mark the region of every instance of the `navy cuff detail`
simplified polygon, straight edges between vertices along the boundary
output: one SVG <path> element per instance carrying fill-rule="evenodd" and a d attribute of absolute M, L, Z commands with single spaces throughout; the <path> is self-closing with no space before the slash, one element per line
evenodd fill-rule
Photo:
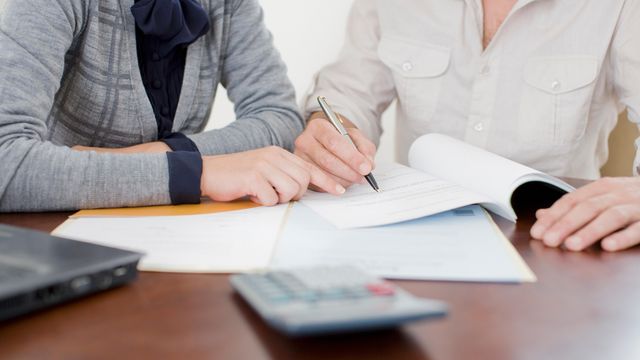
<path fill-rule="evenodd" d="M 200 154 L 195 152 L 176 151 L 178 152 L 167 152 L 168 167 L 169 173 L 169 188 L 171 201 L 173 205 L 184 204 L 196 204 L 200 203 L 201 193 L 201 180 L 203 164 Z"/>
<path fill-rule="evenodd" d="M 163 142 L 173 151 L 183 151 L 194 152 L 199 153 L 199 149 L 194 142 L 182 133 L 173 133 L 169 135 L 159 140 L 159 141 Z"/>

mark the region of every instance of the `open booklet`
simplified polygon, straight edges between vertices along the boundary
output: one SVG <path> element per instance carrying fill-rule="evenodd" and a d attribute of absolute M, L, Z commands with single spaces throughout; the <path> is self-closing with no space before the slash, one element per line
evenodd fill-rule
<path fill-rule="evenodd" d="M 309 193 L 300 201 L 341 229 L 383 225 L 416 219 L 472 204 L 480 204 L 487 209 L 514 222 L 520 210 L 532 210 L 549 206 L 564 194 L 573 190 L 571 186 L 559 179 L 447 136 L 438 134 L 427 134 L 414 141 L 409 154 L 409 167 L 398 164 L 382 164 L 373 172 L 383 192 L 377 194 L 367 185 L 358 185 L 351 188 L 341 197 L 320 193 Z"/>

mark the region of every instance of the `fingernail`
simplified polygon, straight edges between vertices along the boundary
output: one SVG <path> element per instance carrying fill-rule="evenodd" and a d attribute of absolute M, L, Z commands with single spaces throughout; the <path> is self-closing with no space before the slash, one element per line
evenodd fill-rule
<path fill-rule="evenodd" d="M 582 239 L 576 236 L 570 236 L 566 241 L 566 247 L 571 250 L 575 251 L 579 251 L 583 249 Z"/>
<path fill-rule="evenodd" d="M 618 245 L 616 241 L 612 239 L 606 239 L 602 241 L 602 246 L 605 250 L 610 251 L 614 251 L 618 250 Z"/>
<path fill-rule="evenodd" d="M 368 164 L 364 163 L 359 166 L 360 173 L 363 175 L 366 175 L 370 173 L 370 168 Z"/>
<path fill-rule="evenodd" d="M 543 234 L 543 232 L 542 225 L 540 225 L 539 223 L 535 223 L 531 229 L 531 236 L 537 239 L 541 239 Z"/>
<path fill-rule="evenodd" d="M 343 186 L 339 185 L 336 186 L 336 190 L 339 194 L 343 194 L 347 191 L 346 190 Z"/>
<path fill-rule="evenodd" d="M 544 243 L 548 246 L 550 246 L 555 247 L 560 245 L 560 237 L 558 233 L 556 232 L 551 232 L 544 235 Z"/>

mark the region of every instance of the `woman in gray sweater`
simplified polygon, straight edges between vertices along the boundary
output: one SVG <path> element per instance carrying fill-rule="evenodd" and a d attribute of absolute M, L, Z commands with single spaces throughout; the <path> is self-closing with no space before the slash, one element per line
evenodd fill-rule
<path fill-rule="evenodd" d="M 39 211 L 199 202 L 201 194 L 222 202 L 246 196 L 261 204 L 270 205 L 300 197 L 311 182 L 329 193 L 340 194 L 345 190 L 319 169 L 288 152 L 304 125 L 296 108 L 294 91 L 286 76 L 286 70 L 263 23 L 262 12 L 256 0 L 5 0 L 0 22 L 0 211 Z M 224 85 L 235 107 L 236 121 L 222 129 L 204 132 L 218 84 Z"/>

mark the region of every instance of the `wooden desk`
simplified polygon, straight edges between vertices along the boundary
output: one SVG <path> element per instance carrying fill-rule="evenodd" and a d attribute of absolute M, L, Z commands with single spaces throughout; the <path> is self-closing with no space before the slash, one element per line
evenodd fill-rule
<path fill-rule="evenodd" d="M 0 358 L 112 359 L 117 358 L 324 359 L 552 359 L 640 359 L 640 248 L 613 255 L 594 250 L 581 253 L 570 253 L 545 247 L 527 236 L 532 219 L 524 219 L 516 225 L 498 219 L 500 226 L 539 278 L 536 284 L 512 285 L 424 282 L 397 282 L 417 295 L 445 300 L 451 307 L 450 315 L 443 320 L 421 323 L 389 331 L 314 339 L 290 340 L 272 331 L 232 292 L 226 275 L 187 275 L 144 273 L 134 284 L 0 325 Z M 49 231 L 64 220 L 68 214 L 44 214 L 0 215 L 0 222 Z"/>

